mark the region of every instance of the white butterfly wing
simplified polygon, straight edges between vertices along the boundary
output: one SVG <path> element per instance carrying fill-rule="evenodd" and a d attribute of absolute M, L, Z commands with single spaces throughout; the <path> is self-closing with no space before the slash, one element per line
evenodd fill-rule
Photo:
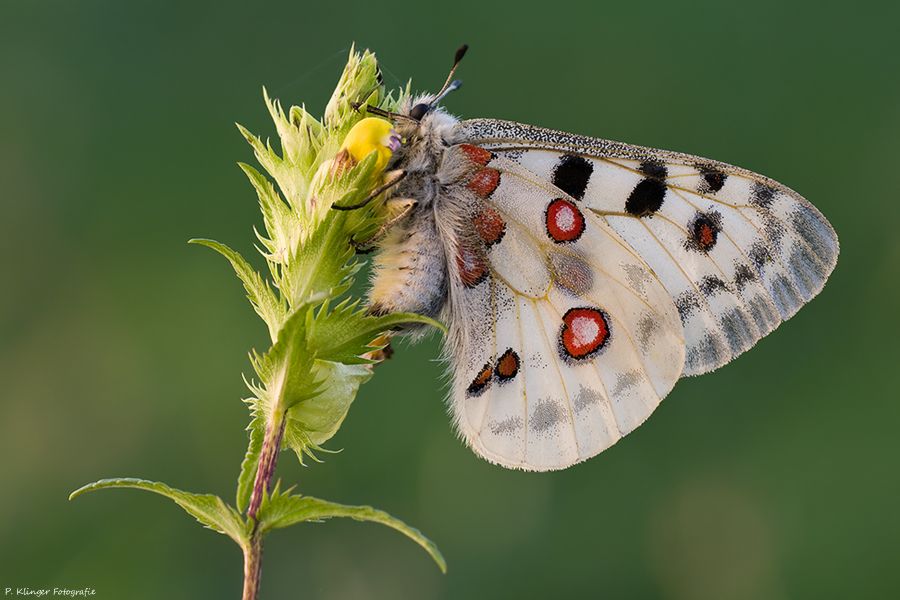
<path fill-rule="evenodd" d="M 461 228 L 473 234 L 458 240 L 450 289 L 450 355 L 454 369 L 452 406 L 459 432 L 479 455 L 506 467 L 539 470 L 560 469 L 594 456 L 640 425 L 658 405 L 681 375 L 684 358 L 684 344 L 678 312 L 668 293 L 643 260 L 601 217 L 578 208 L 547 180 L 500 156 L 491 156 L 470 146 L 480 167 L 464 176 L 474 207 Z"/>
<path fill-rule="evenodd" d="M 826 219 L 811 204 L 789 188 L 756 173 L 707 159 L 558 132 L 511 122 L 484 119 L 461 122 L 457 132 L 462 140 L 485 147 L 564 191 L 566 196 L 582 209 L 605 220 L 649 266 L 674 300 L 682 320 L 687 348 L 684 375 L 701 374 L 720 367 L 754 345 L 820 291 L 836 263 L 839 248 L 836 234 Z"/>

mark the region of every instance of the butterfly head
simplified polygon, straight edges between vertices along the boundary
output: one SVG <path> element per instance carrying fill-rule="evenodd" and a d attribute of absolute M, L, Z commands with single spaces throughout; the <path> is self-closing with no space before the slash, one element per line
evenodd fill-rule
<path fill-rule="evenodd" d="M 402 137 L 405 145 L 423 137 L 423 133 L 427 138 L 427 130 L 436 129 L 435 126 L 446 120 L 447 115 L 439 106 L 440 101 L 451 92 L 461 88 L 462 81 L 452 79 L 458 66 L 469 47 L 464 44 L 456 52 L 453 64 L 444 84 L 438 92 L 421 95 L 408 101 L 404 109 L 397 113 L 392 113 L 376 107 L 370 106 L 366 107 L 367 112 L 384 117 L 394 122 L 397 133 Z"/>
<path fill-rule="evenodd" d="M 417 122 L 421 122 L 438 107 L 439 102 L 447 95 L 451 92 L 460 88 L 463 83 L 459 80 L 453 80 L 447 84 L 436 94 L 427 94 L 416 99 L 406 115 L 411 119 Z"/>
<path fill-rule="evenodd" d="M 358 161 L 374 150 L 378 151 L 378 168 L 399 170 L 404 173 L 404 180 L 392 192 L 401 194 L 408 190 L 415 190 L 433 181 L 440 154 L 447 145 L 451 128 L 458 123 L 458 119 L 445 111 L 439 104 L 446 95 L 460 87 L 461 82 L 452 78 L 468 47 L 464 45 L 457 50 L 452 68 L 444 84 L 438 92 L 407 99 L 399 112 L 392 112 L 370 105 L 365 106 L 365 112 L 382 118 L 369 117 L 360 120 L 350 131 L 342 149 Z M 363 109 L 363 104 L 355 104 L 355 109 Z"/>

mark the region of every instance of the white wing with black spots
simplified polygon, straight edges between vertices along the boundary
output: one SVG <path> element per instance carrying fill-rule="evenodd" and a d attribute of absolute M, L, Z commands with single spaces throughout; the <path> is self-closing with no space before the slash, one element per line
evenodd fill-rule
<path fill-rule="evenodd" d="M 644 422 L 681 375 L 685 355 L 682 329 L 675 303 L 640 256 L 601 217 L 579 207 L 551 182 L 504 158 L 470 146 L 458 150 L 470 154 L 477 168 L 454 185 L 454 197 L 465 197 L 471 208 L 463 234 L 457 239 L 455 260 L 451 260 L 449 318 L 453 374 L 452 408 L 459 431 L 476 453 L 502 466 L 532 470 L 562 469 L 599 453 Z"/>
<path fill-rule="evenodd" d="M 458 138 L 483 147 L 531 172 L 537 180 L 562 190 L 564 198 L 586 214 L 602 219 L 641 257 L 668 292 L 679 311 L 687 348 L 684 375 L 695 375 L 716 369 L 744 352 L 819 293 L 837 261 L 838 240 L 828 221 L 804 198 L 783 185 L 750 171 L 691 155 L 651 149 L 496 120 L 463 121 L 456 129 Z"/>

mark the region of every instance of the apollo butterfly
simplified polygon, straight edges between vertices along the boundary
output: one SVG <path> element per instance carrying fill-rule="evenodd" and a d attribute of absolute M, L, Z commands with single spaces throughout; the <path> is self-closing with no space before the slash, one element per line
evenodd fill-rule
<path fill-rule="evenodd" d="M 444 351 L 454 374 L 450 404 L 458 431 L 476 453 L 501 466 L 531 470 L 562 469 L 600 453 L 645 421 L 681 377 L 713 371 L 742 354 L 820 292 L 838 259 L 838 237 L 817 208 L 786 186 L 744 169 L 691 155 L 630 145 L 493 119 L 458 120 L 438 105 L 459 83 L 451 80 L 463 48 L 441 92 L 412 99 L 399 114 L 386 113 L 403 143 L 392 155 L 388 168 L 404 176 L 387 194 L 411 207 L 380 240 L 370 298 L 372 310 L 416 312 L 440 318 L 449 326 Z"/>

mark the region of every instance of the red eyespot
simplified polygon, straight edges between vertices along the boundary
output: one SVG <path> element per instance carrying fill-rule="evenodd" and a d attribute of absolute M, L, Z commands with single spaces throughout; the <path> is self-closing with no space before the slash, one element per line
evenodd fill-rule
<path fill-rule="evenodd" d="M 600 350 L 607 343 L 610 334 L 608 321 L 606 315 L 600 309 L 588 307 L 573 308 L 566 312 L 562 319 L 563 325 L 560 334 L 560 348 L 566 358 L 581 359 L 586 358 Z"/>
<path fill-rule="evenodd" d="M 500 181 L 500 173 L 498 170 L 486 167 L 482 167 L 477 170 L 469 181 L 467 187 L 477 195 L 482 198 L 488 198 L 496 189 L 499 185 Z"/>
<path fill-rule="evenodd" d="M 500 242 L 505 234 L 506 230 L 506 224 L 498 211 L 488 206 L 483 206 L 473 219 L 473 224 L 477 233 L 484 243 L 489 246 Z"/>
<path fill-rule="evenodd" d="M 513 379 L 519 371 L 520 361 L 518 354 L 513 349 L 509 348 L 500 356 L 496 363 L 495 372 L 498 378 L 501 383 Z"/>
<path fill-rule="evenodd" d="M 487 388 L 491 381 L 493 370 L 490 364 L 486 363 L 482 368 L 468 387 L 466 391 L 468 396 L 478 396 Z"/>
<path fill-rule="evenodd" d="M 474 287 L 480 284 L 486 279 L 488 272 L 487 266 L 481 254 L 465 245 L 460 245 L 456 258 L 457 266 L 460 278 L 466 287 Z"/>
<path fill-rule="evenodd" d="M 717 242 L 718 235 L 722 230 L 722 216 L 718 211 L 713 210 L 706 212 L 698 212 L 688 224 L 688 236 L 685 242 L 685 247 L 688 249 L 707 253 L 714 248 Z"/>
<path fill-rule="evenodd" d="M 585 230 L 585 221 L 583 215 L 575 204 L 563 198 L 557 198 L 549 203 L 546 210 L 545 217 L 547 231 L 550 238 L 557 243 L 571 242 L 577 240 Z"/>
<path fill-rule="evenodd" d="M 459 147 L 462 152 L 474 163 L 480 166 L 485 166 L 493 157 L 493 153 L 481 147 L 470 144 L 461 144 Z"/>
<path fill-rule="evenodd" d="M 699 223 L 697 229 L 697 240 L 700 246 L 704 249 L 710 249 L 714 244 L 716 240 L 716 232 L 708 223 Z"/>

